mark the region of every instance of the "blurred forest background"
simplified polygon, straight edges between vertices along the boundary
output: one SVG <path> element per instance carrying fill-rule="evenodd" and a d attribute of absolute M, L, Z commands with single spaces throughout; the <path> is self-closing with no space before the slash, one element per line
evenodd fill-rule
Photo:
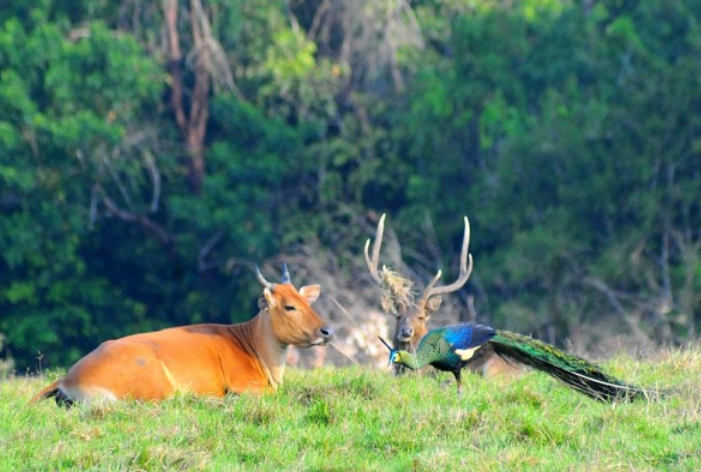
<path fill-rule="evenodd" d="M 444 303 L 442 322 L 475 319 L 594 353 L 615 349 L 639 350 L 696 341 L 701 323 L 701 0 L 89 0 L 13 0 L 0 6 L 0 332 L 3 338 L 0 359 L 11 360 L 18 372 L 68 365 L 106 339 L 169 326 L 201 322 L 240 322 L 255 314 L 259 287 L 251 268 L 257 263 L 269 279 L 278 279 L 282 260 L 289 264 L 295 285 L 322 284 L 318 311 L 339 327 L 339 343 L 359 339 L 355 331 L 369 323 L 394 325 L 379 309 L 379 295 L 366 273 L 361 249 L 384 211 L 389 215 L 383 262 L 423 283 L 442 267 L 446 283 L 456 278 L 464 214 L 470 217 L 475 270 L 467 286 Z"/>

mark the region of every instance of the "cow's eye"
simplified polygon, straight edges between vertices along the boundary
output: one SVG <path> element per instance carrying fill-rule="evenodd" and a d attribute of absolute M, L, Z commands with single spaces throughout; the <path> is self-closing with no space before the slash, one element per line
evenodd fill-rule
<path fill-rule="evenodd" d="M 296 307 L 291 305 L 286 305 L 285 308 L 286 311 L 292 311 L 296 310 Z"/>

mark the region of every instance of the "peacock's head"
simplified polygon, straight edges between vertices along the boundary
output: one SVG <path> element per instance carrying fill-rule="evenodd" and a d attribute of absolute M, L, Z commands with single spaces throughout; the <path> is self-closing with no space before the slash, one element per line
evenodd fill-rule
<path fill-rule="evenodd" d="M 400 352 L 390 346 L 383 338 L 379 337 L 380 341 L 390 350 L 388 366 L 390 366 L 393 364 L 402 362 L 401 361 L 401 356 Z"/>

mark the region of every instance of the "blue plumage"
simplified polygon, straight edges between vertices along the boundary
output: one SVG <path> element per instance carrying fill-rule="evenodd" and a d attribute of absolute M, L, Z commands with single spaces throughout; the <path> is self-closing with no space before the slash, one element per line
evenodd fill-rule
<path fill-rule="evenodd" d="M 605 373 L 597 366 L 583 359 L 560 350 L 553 346 L 523 335 L 495 329 L 488 326 L 465 323 L 433 329 L 421 339 L 415 351 L 396 350 L 383 341 L 390 350 L 390 363 L 397 363 L 413 369 L 419 369 L 429 364 L 439 370 L 451 372 L 455 376 L 459 393 L 461 389 L 461 370 L 474 359 L 479 349 L 488 343 L 495 354 L 546 373 L 562 381 L 570 387 L 592 398 L 603 401 L 630 400 L 644 396 L 652 396 L 650 392 L 627 384 Z"/>
<path fill-rule="evenodd" d="M 468 324 L 460 324 L 437 329 L 436 331 L 443 331 L 444 339 L 453 346 L 458 349 L 466 349 L 482 345 L 491 339 L 496 333 L 495 329 L 489 326 Z"/>
<path fill-rule="evenodd" d="M 469 362 L 476 351 L 497 334 L 494 328 L 482 325 L 466 324 L 460 324 L 433 329 L 422 338 L 415 352 L 393 350 L 385 341 L 386 346 L 390 349 L 390 363 L 399 363 L 413 369 L 419 368 L 426 365 L 430 365 L 440 370 L 452 372 L 456 379 L 459 392 L 461 388 L 460 372 Z"/>

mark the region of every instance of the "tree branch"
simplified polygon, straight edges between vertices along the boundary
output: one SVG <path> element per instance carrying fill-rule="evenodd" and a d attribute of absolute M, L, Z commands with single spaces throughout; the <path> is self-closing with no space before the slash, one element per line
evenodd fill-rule
<path fill-rule="evenodd" d="M 169 249 L 172 250 L 175 240 L 166 230 L 146 216 L 121 209 L 118 206 L 106 193 L 100 183 L 95 183 L 92 191 L 101 196 L 106 208 L 109 213 L 126 222 L 130 222 L 135 223 L 147 230 L 153 236 Z"/>
<path fill-rule="evenodd" d="M 584 284 L 600 291 L 609 301 L 617 313 L 621 316 L 631 329 L 634 334 L 642 341 L 646 343 L 650 343 L 650 338 L 639 326 L 640 322 L 624 308 L 620 301 L 619 296 L 602 280 L 592 276 L 588 276 L 583 279 Z"/>
<path fill-rule="evenodd" d="M 180 47 L 180 41 L 177 27 L 178 17 L 178 0 L 164 0 L 164 14 L 167 38 L 168 58 L 168 62 L 167 69 L 171 76 L 172 81 L 171 86 L 171 105 L 174 111 L 177 124 L 183 134 L 187 133 L 187 121 L 183 104 L 183 82 L 181 66 L 182 54 Z"/>

